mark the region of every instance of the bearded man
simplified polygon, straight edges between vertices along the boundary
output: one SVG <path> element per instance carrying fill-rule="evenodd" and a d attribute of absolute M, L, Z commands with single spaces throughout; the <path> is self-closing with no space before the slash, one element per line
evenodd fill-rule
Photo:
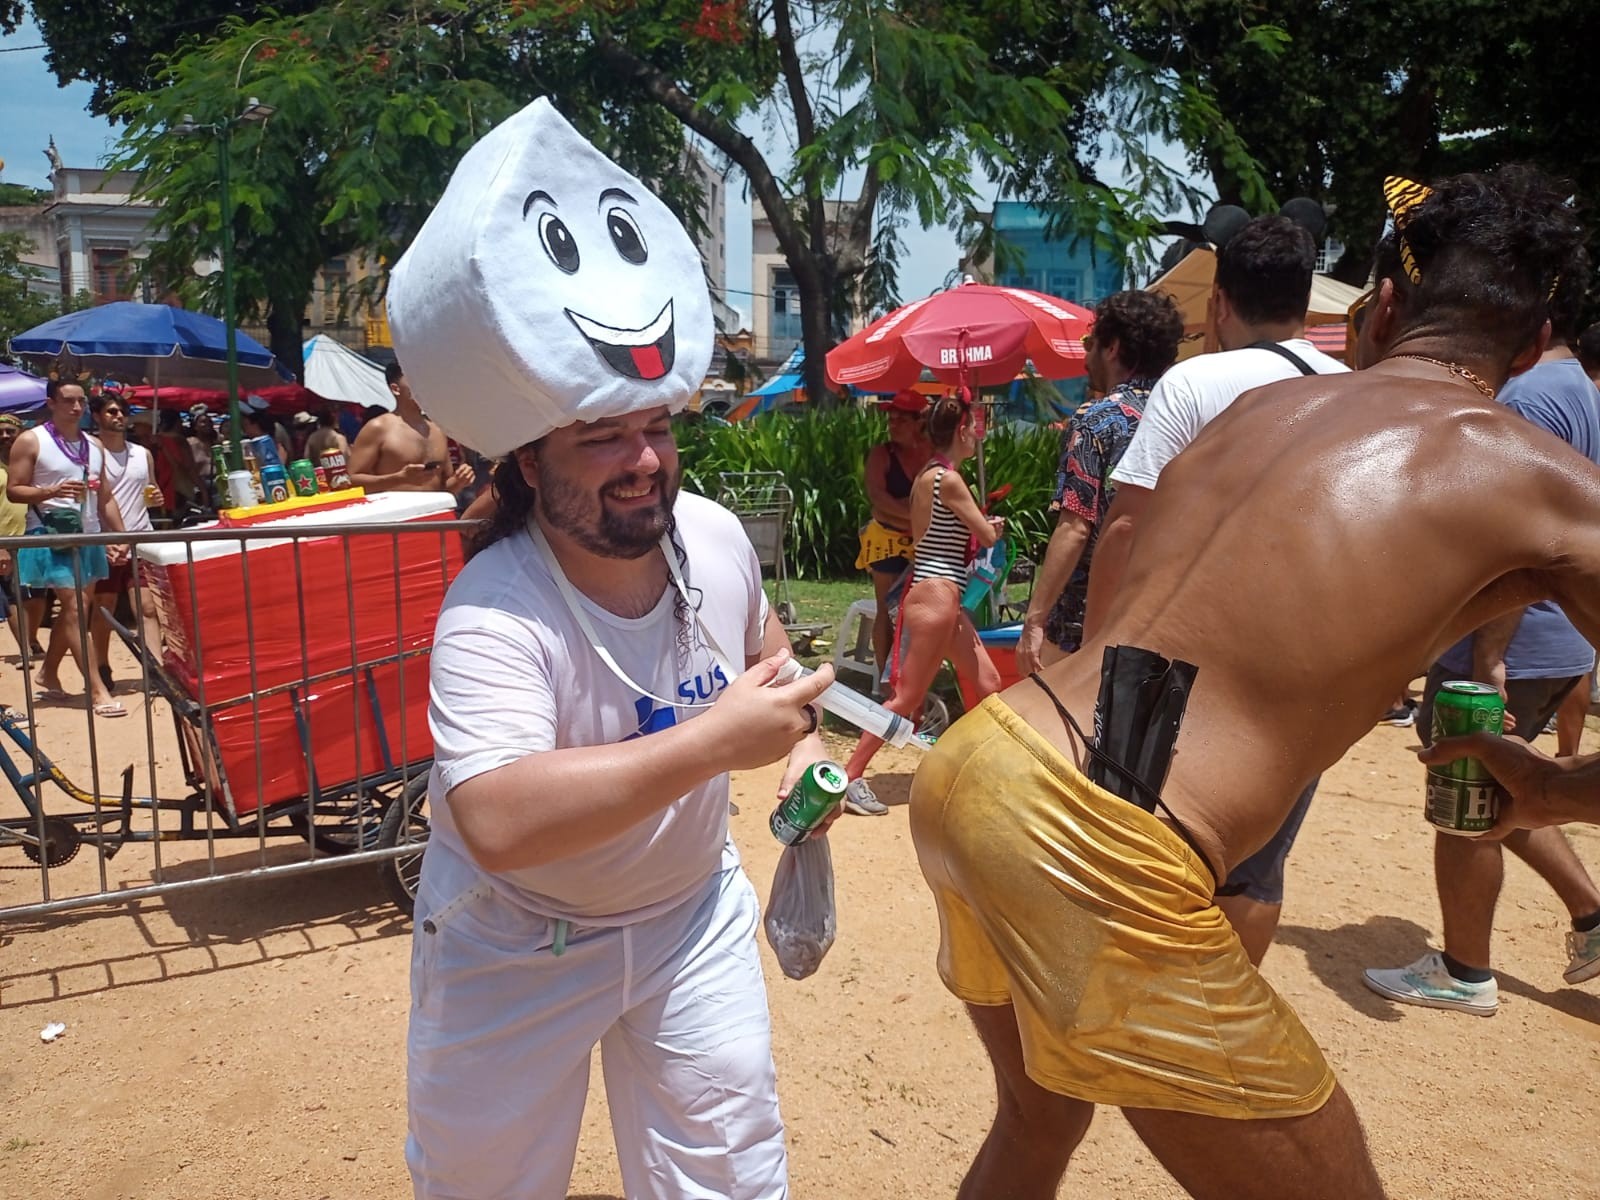
<path fill-rule="evenodd" d="M 728 833 L 728 772 L 790 759 L 784 786 L 824 754 L 811 701 L 830 683 L 831 671 L 772 687 L 789 645 L 763 591 L 758 560 L 737 518 L 708 499 L 681 493 L 671 417 L 698 388 L 711 354 L 710 309 L 693 244 L 662 203 L 601 156 L 540 100 L 474 145 L 396 273 L 388 298 L 395 341 L 431 414 L 466 443 L 506 455 L 494 479 L 498 505 L 484 539 L 449 591 L 431 652 L 432 829 L 416 903 L 408 1057 L 409 1163 L 418 1199 L 565 1197 L 576 1151 L 593 1049 L 599 1045 L 625 1194 L 631 1197 L 711 1196 L 763 1200 L 788 1194 L 764 981 L 757 953 L 758 902 Z"/>

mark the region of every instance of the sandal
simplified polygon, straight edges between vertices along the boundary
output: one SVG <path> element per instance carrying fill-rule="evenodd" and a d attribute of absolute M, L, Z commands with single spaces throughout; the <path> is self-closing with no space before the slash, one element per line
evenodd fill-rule
<path fill-rule="evenodd" d="M 41 688 L 34 693 L 34 704 L 54 703 L 68 701 L 72 698 L 63 690 L 59 688 Z"/>
<path fill-rule="evenodd" d="M 93 711 L 96 716 L 107 718 L 115 718 L 126 717 L 129 713 L 119 700 L 94 705 Z"/>

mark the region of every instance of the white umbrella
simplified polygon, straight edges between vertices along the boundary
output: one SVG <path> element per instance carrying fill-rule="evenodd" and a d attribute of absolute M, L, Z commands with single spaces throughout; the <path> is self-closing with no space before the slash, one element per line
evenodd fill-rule
<path fill-rule="evenodd" d="M 395 399 L 387 384 L 384 369 L 327 335 L 317 335 L 305 342 L 303 347 L 305 387 L 323 398 L 362 407 L 377 406 L 390 411 L 395 408 Z"/>

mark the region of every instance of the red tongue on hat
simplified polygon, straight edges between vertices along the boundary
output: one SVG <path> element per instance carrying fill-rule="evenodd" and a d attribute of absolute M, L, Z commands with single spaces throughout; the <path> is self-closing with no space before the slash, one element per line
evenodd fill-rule
<path fill-rule="evenodd" d="M 629 348 L 633 363 L 641 378 L 645 380 L 654 380 L 666 375 L 666 367 L 657 344 Z"/>

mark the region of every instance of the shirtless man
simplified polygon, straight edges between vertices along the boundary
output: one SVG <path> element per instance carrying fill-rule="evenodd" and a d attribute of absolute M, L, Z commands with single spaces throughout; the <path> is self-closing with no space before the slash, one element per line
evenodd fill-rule
<path fill-rule="evenodd" d="M 331 405 L 325 405 L 317 414 L 317 427 L 307 440 L 306 455 L 314 465 L 320 463 L 322 454 L 328 450 L 337 450 L 345 455 L 348 467 L 350 448 L 344 436 L 337 427 L 335 413 Z"/>
<path fill-rule="evenodd" d="M 348 467 L 352 483 L 370 492 L 393 491 L 448 491 L 454 496 L 473 481 L 473 470 L 464 464 L 452 471 L 450 467 L 447 440 L 443 430 L 422 412 L 398 363 L 390 363 L 385 374 L 396 401 L 395 410 L 367 422 L 351 447 Z"/>
<path fill-rule="evenodd" d="M 1495 388 L 1543 352 L 1551 287 L 1582 238 L 1562 188 L 1520 169 L 1448 180 L 1403 216 L 1402 238 L 1380 248 L 1376 290 L 1362 335 L 1368 372 L 1278 382 L 1241 398 L 1166 468 L 1133 544 L 1115 608 L 1079 652 L 988 700 L 949 730 L 918 770 L 911 797 L 911 831 L 941 916 L 940 976 L 967 1005 L 998 1077 L 999 1112 L 959 1197 L 1052 1197 L 1097 1103 L 1122 1105 L 1131 1126 L 1194 1197 L 1368 1200 L 1384 1195 L 1354 1111 L 1308 1032 L 1252 966 L 1213 898 L 1213 883 L 1272 836 L 1304 783 L 1337 761 L 1424 663 L 1495 616 L 1551 596 L 1588 636 L 1600 635 L 1600 469 L 1492 399 Z M 1092 732 L 1103 650 L 1116 645 L 1146 649 L 1199 668 L 1157 810 L 1151 812 L 1089 784 L 1084 743 L 1063 720 Z"/>

